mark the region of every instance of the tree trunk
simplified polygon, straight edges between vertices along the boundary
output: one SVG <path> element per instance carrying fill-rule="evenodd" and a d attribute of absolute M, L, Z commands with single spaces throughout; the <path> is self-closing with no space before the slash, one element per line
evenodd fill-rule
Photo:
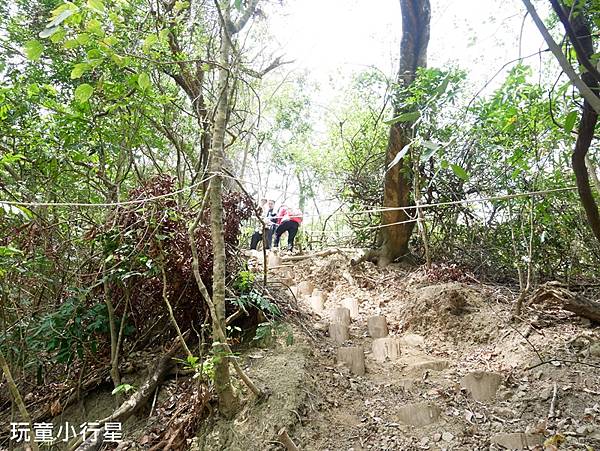
<path fill-rule="evenodd" d="M 417 68 L 426 66 L 426 55 L 430 32 L 430 5 L 429 0 L 400 0 L 402 15 L 402 36 L 400 56 L 400 65 L 397 80 L 399 90 L 407 88 L 415 80 Z M 382 212 L 382 245 L 379 253 L 378 264 L 383 266 L 408 253 L 408 243 L 416 222 L 404 222 L 411 219 L 404 210 L 393 209 Z M 410 158 L 406 156 L 386 172 L 384 180 L 384 197 L 383 204 L 384 208 L 392 208 L 405 207 L 411 205 L 411 197 L 412 183 Z M 385 159 L 386 169 L 401 150 L 411 142 L 413 131 L 412 122 L 399 122 L 391 125 Z M 399 95 L 394 99 L 394 117 L 404 112 Z"/>
<path fill-rule="evenodd" d="M 232 389 L 229 367 L 231 351 L 227 343 L 226 330 L 225 292 L 226 262 L 222 199 L 224 159 L 224 143 L 229 109 L 230 87 L 230 57 L 233 37 L 242 29 L 255 11 L 258 0 L 250 1 L 236 23 L 231 21 L 231 6 L 229 0 L 225 0 L 220 8 L 219 2 L 215 2 L 220 16 L 221 28 L 220 57 L 218 75 L 218 97 L 211 143 L 210 170 L 212 177 L 209 188 L 209 197 L 211 216 L 211 232 L 214 260 L 213 264 L 212 311 L 213 350 L 215 357 L 215 386 L 219 400 L 219 410 L 225 417 L 232 417 L 237 406 L 237 399 Z M 242 373 L 240 366 L 233 362 L 240 375 L 255 393 L 261 394 Z"/>
<path fill-rule="evenodd" d="M 591 229 L 598 241 L 600 241 L 600 214 L 591 189 L 589 177 L 585 159 L 594 136 L 594 132 L 598 119 L 598 114 L 590 103 L 591 99 L 585 98 L 583 108 L 582 115 L 578 130 L 578 136 L 571 160 L 580 199 L 583 206 Z M 570 20 L 567 16 L 558 1 L 552 0 L 551 5 L 561 20 L 573 44 L 579 64 L 585 67 L 589 66 L 591 57 L 595 54 L 590 27 L 583 11 L 577 14 L 572 14 Z M 587 71 L 581 75 L 581 79 L 597 98 L 599 86 L 598 80 L 594 73 Z"/>
<path fill-rule="evenodd" d="M 218 102 L 215 115 L 215 121 L 212 136 L 211 150 L 210 171 L 213 177 L 210 182 L 209 197 L 211 217 L 210 223 L 214 257 L 213 273 L 212 299 L 214 306 L 214 311 L 212 317 L 213 343 L 213 351 L 216 357 L 215 362 L 215 387 L 218 395 L 220 412 L 228 418 L 232 415 L 236 405 L 236 399 L 231 384 L 229 368 L 229 358 L 226 354 L 226 345 L 221 341 L 227 337 L 220 337 L 218 331 L 226 331 L 225 316 L 225 246 L 223 224 L 222 187 L 223 183 L 222 170 L 224 158 L 224 143 L 226 128 L 229 93 L 228 71 L 231 46 L 225 25 L 229 20 L 230 8 L 227 1 L 222 11 L 223 17 L 220 50 L 220 67 L 218 73 Z"/>

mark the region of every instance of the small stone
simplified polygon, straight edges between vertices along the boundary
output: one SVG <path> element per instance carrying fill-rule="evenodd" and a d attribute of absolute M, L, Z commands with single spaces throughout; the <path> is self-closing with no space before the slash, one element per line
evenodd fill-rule
<path fill-rule="evenodd" d="M 540 391 L 539 398 L 541 400 L 546 400 L 550 399 L 553 395 L 553 388 L 551 387 L 547 387 L 544 389 Z"/>
<path fill-rule="evenodd" d="M 587 426 L 581 426 L 577 428 L 576 431 L 578 434 L 583 435 L 587 434 L 588 430 Z"/>
<path fill-rule="evenodd" d="M 449 366 L 449 362 L 446 360 L 439 359 L 441 360 L 426 360 L 413 364 L 408 367 L 409 370 L 424 371 L 428 370 L 441 371 L 445 369 Z"/>
<path fill-rule="evenodd" d="M 411 347 L 420 347 L 424 345 L 425 344 L 425 340 L 423 336 L 415 334 L 409 333 L 407 333 L 401 337 L 401 341 L 405 344 Z"/>
<path fill-rule="evenodd" d="M 316 330 L 324 332 L 328 330 L 329 326 L 328 322 L 320 321 L 315 323 L 314 324 L 313 326 L 315 330 Z"/>
<path fill-rule="evenodd" d="M 448 432 L 444 432 L 441 437 L 445 442 L 449 442 L 453 440 L 454 439 L 454 435 L 452 433 Z"/>
<path fill-rule="evenodd" d="M 538 380 L 541 380 L 544 374 L 541 370 L 537 372 L 536 375 L 535 375 Z"/>
<path fill-rule="evenodd" d="M 432 440 L 435 442 L 439 442 L 442 438 L 442 434 L 438 433 L 436 433 L 432 436 Z"/>

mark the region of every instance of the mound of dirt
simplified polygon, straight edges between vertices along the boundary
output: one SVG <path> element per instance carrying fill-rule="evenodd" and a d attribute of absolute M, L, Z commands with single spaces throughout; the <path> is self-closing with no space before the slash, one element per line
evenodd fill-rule
<path fill-rule="evenodd" d="M 497 312 L 489 304 L 490 294 L 482 287 L 475 287 L 457 282 L 449 282 L 410 289 L 404 308 L 401 325 L 402 329 L 413 331 L 428 335 L 436 335 L 455 341 L 463 340 L 475 343 L 485 343 L 497 335 L 497 328 L 494 321 L 490 321 L 490 317 L 501 315 L 506 317 L 506 312 Z"/>
<path fill-rule="evenodd" d="M 308 362 L 309 349 L 306 345 L 298 342 L 290 346 L 279 344 L 268 350 L 258 350 L 247 356 L 248 376 L 268 393 L 267 398 L 257 402 L 252 399 L 244 399 L 244 407 L 232 420 L 226 420 L 215 415 L 202 425 L 197 437 L 193 441 L 189 449 L 196 451 L 222 450 L 235 451 L 245 451 L 255 449 L 267 450 L 282 449 L 278 442 L 278 432 L 283 428 L 291 431 L 305 408 L 306 391 L 310 366 Z M 239 386 L 241 391 L 246 387 Z"/>

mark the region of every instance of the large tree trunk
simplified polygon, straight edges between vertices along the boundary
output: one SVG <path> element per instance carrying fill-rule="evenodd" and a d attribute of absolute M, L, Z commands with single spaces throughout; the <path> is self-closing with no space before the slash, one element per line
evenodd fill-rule
<path fill-rule="evenodd" d="M 426 66 L 426 56 L 430 33 L 430 5 L 429 0 L 400 0 L 402 15 L 402 36 L 400 54 L 400 65 L 397 80 L 399 90 L 407 88 L 415 80 L 417 68 Z M 378 264 L 383 266 L 408 253 L 408 243 L 416 222 L 402 223 L 410 219 L 405 210 L 385 210 L 382 215 L 382 227 L 381 231 L 382 245 L 379 253 Z M 411 205 L 411 193 L 412 183 L 410 159 L 408 154 L 386 172 L 384 183 L 384 208 L 405 207 Z M 391 125 L 385 161 L 387 168 L 401 150 L 410 143 L 413 136 L 413 124 L 408 122 L 398 122 Z M 404 112 L 401 102 L 401 96 L 396 96 L 394 103 L 394 117 Z"/>

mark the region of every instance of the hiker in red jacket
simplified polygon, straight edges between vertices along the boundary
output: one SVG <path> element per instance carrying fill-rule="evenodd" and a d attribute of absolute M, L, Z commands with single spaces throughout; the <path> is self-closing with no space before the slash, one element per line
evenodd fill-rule
<path fill-rule="evenodd" d="M 277 248 L 282 234 L 288 231 L 288 245 L 287 249 L 291 251 L 293 250 L 294 240 L 303 217 L 302 211 L 298 209 L 292 208 L 282 205 L 278 213 L 277 220 L 278 225 L 275 231 L 274 247 Z"/>

